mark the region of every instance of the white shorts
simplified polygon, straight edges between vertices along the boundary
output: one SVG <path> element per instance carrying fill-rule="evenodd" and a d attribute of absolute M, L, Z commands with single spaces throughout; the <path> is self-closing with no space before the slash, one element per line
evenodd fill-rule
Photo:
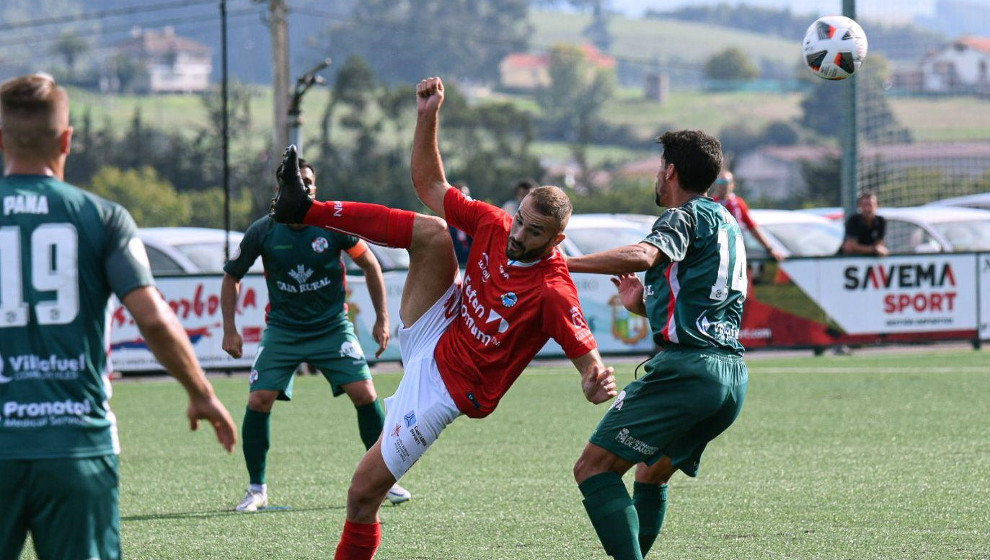
<path fill-rule="evenodd" d="M 441 378 L 434 356 L 435 348 L 442 334 L 459 313 L 460 297 L 460 285 L 456 281 L 439 300 L 409 328 L 401 324 L 398 334 L 404 369 L 404 375 L 395 393 L 385 399 L 386 415 L 384 423 L 381 448 L 384 462 L 396 480 L 400 479 L 436 440 L 445 427 L 461 414 Z"/>

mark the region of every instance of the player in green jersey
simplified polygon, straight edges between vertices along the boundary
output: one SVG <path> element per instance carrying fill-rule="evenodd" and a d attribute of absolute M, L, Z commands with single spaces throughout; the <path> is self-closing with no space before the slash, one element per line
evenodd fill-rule
<path fill-rule="evenodd" d="M 236 443 L 236 427 L 201 370 L 185 331 L 154 285 L 144 247 L 135 234 L 135 222 L 123 207 L 63 183 L 65 161 L 71 147 L 68 95 L 49 75 L 37 74 L 14 78 L 0 85 L 0 148 L 4 163 L 4 176 L 0 183 L 0 495 L 4 506 L 0 522 L 0 559 L 18 558 L 30 531 L 39 559 L 98 558 L 105 560 L 120 558 L 117 456 L 120 450 L 115 418 L 110 409 L 108 302 L 111 292 L 119 298 L 135 320 L 150 350 L 184 387 L 190 399 L 187 415 L 194 430 L 201 418 L 210 422 L 228 453 Z"/>
<path fill-rule="evenodd" d="M 656 183 L 656 204 L 666 209 L 643 242 L 568 260 L 570 271 L 614 274 L 622 303 L 629 311 L 648 317 L 655 342 L 663 350 L 647 363 L 645 376 L 625 387 L 603 418 L 573 469 L 584 499 L 584 505 L 607 554 L 621 560 L 641 560 L 659 535 L 667 505 L 667 482 L 677 470 L 696 477 L 701 455 L 708 443 L 733 423 L 742 407 L 749 377 L 738 338 L 747 286 L 745 253 L 739 225 L 723 206 L 704 195 L 717 176 L 723 160 L 720 141 L 700 131 L 666 132 L 659 140 L 664 148 Z M 632 499 L 620 477 L 635 465 L 636 472 Z M 646 270 L 645 287 L 634 273 Z"/>
<path fill-rule="evenodd" d="M 333 395 L 347 394 L 356 408 L 359 432 L 366 449 L 374 445 L 382 431 L 385 415 L 376 393 L 365 357 L 346 313 L 345 272 L 340 251 L 347 252 L 364 273 L 377 318 L 371 334 L 379 345 L 378 356 L 386 349 L 390 336 L 384 279 L 378 261 L 364 242 L 355 237 L 318 227 L 281 224 L 266 216 L 250 226 L 231 260 L 226 266 L 221 292 L 221 306 L 224 323 L 223 349 L 236 359 L 242 355 L 242 338 L 235 325 L 235 309 L 241 279 L 259 256 L 263 259 L 270 302 L 267 323 L 250 376 L 250 394 L 242 427 L 243 450 L 249 476 L 249 487 L 243 500 L 235 507 L 235 511 L 250 512 L 267 507 L 266 458 L 270 443 L 270 413 L 275 400 L 291 400 L 294 372 L 300 363 L 307 362 L 319 368 L 330 383 Z M 300 159 L 300 173 L 311 197 L 316 195 L 315 171 L 312 165 Z M 388 492 L 387 499 L 395 504 L 410 500 L 411 494 L 396 483 Z"/>

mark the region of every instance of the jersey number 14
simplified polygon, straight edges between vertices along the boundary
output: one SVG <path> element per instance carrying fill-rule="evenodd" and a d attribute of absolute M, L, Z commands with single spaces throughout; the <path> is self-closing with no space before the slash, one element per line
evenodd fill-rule
<path fill-rule="evenodd" d="M 730 276 L 729 230 L 723 228 L 718 230 L 717 241 L 719 252 L 719 265 L 715 282 L 712 287 L 710 295 L 710 300 L 722 302 L 726 300 L 730 289 L 740 293 L 744 299 L 747 294 L 748 286 L 746 272 L 746 265 L 745 248 L 742 236 L 736 232 L 733 236 L 734 246 L 734 257 Z"/>
<path fill-rule="evenodd" d="M 78 235 L 74 225 L 63 223 L 41 225 L 32 232 L 28 249 L 30 263 L 31 284 L 37 292 L 54 292 L 55 299 L 34 304 L 34 312 L 39 325 L 57 325 L 71 323 L 79 313 L 78 258 Z M 25 280 L 22 275 L 21 230 L 18 226 L 0 227 L 0 328 L 27 326 L 29 318 L 28 305 L 23 297 Z"/>

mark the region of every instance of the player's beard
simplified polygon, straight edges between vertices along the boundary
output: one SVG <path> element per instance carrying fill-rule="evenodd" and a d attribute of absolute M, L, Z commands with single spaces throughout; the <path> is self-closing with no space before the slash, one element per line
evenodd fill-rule
<path fill-rule="evenodd" d="M 546 244 L 527 251 L 523 245 L 515 242 L 510 238 L 507 242 L 505 253 L 509 260 L 520 261 L 534 261 L 542 257 L 552 245 L 553 241 L 552 237 Z"/>

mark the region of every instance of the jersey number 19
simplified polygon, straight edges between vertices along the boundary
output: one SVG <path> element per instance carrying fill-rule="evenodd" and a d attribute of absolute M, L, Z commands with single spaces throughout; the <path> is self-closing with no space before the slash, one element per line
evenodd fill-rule
<path fill-rule="evenodd" d="M 31 235 L 26 258 L 30 259 L 30 281 L 34 290 L 41 292 L 55 292 L 54 300 L 39 302 L 33 306 L 38 325 L 57 325 L 71 323 L 79 313 L 78 258 L 78 235 L 74 225 L 66 223 L 42 224 Z M 27 282 L 23 276 L 20 226 L 0 227 L 0 328 L 27 326 L 29 318 L 28 306 L 24 298 L 24 286 Z"/>

